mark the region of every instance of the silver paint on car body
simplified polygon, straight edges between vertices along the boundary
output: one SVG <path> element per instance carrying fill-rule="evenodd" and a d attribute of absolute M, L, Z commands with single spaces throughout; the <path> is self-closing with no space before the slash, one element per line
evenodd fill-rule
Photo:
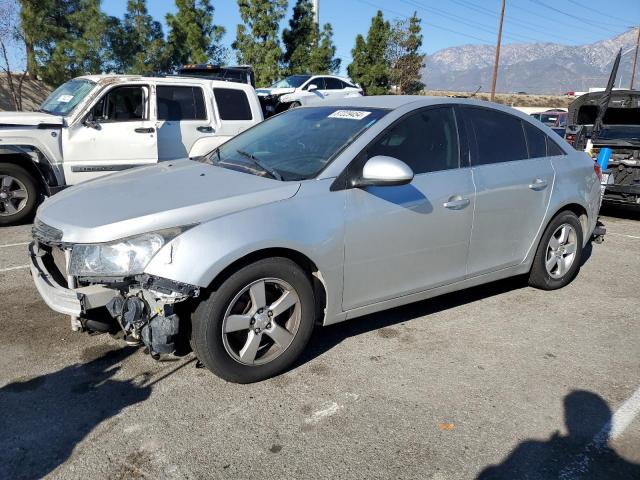
<path fill-rule="evenodd" d="M 315 179 L 285 182 L 187 161 L 176 162 L 119 173 L 75 187 L 45 202 L 39 211 L 37 219 L 64 232 L 64 242 L 105 242 L 163 228 L 192 224 L 197 224 L 164 246 L 145 268 L 147 274 L 201 287 L 207 287 L 222 271 L 249 254 L 262 251 L 293 252 L 309 259 L 326 289 L 325 325 L 505 277 L 528 272 L 542 233 L 552 217 L 567 206 L 583 209 L 584 244 L 588 240 L 597 220 L 599 189 L 592 162 L 583 152 L 576 152 L 549 128 L 541 129 L 560 144 L 567 155 L 473 167 L 418 174 L 406 185 L 332 189 L 334 181 L 367 145 L 400 117 L 418 108 L 442 105 L 478 105 L 503 111 L 541 128 L 527 116 L 507 107 L 471 100 L 442 98 L 389 96 L 385 97 L 361 97 L 322 104 L 340 107 L 387 108 L 391 111 L 340 152 Z M 543 189 L 528 188 L 538 179 L 548 183 Z M 163 250 L 170 248 L 172 261 L 167 264 Z M 507 223 L 515 221 L 516 229 L 506 230 Z"/>

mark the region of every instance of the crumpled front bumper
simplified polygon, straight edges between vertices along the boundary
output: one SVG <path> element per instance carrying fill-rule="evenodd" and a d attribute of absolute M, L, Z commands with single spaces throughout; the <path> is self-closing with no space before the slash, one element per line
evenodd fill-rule
<path fill-rule="evenodd" d="M 106 305 L 118 292 L 99 285 L 92 285 L 76 289 L 71 289 L 61 286 L 47 269 L 43 260 L 44 251 L 39 248 L 37 242 L 33 242 L 29 245 L 30 261 L 30 268 L 35 286 L 45 303 L 53 310 L 60 313 L 76 317 L 80 316 L 88 310 Z"/>

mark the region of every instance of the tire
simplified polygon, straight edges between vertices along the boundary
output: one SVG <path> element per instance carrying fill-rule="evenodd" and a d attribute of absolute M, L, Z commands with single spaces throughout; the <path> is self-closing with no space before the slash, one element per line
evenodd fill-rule
<path fill-rule="evenodd" d="M 8 226 L 13 225 L 30 220 L 33 216 L 38 205 L 41 195 L 37 181 L 27 170 L 20 166 L 12 163 L 6 163 L 0 162 L 0 226 Z"/>
<path fill-rule="evenodd" d="M 191 344 L 198 359 L 213 373 L 228 381 L 238 383 L 252 383 L 272 377 L 286 370 L 300 355 L 308 343 L 314 327 L 315 313 L 314 296 L 311 282 L 306 273 L 294 262 L 287 258 L 273 257 L 247 265 L 231 275 L 214 291 L 197 306 L 192 316 L 192 333 Z M 272 308 L 275 313 L 273 317 L 268 315 Z"/>
<path fill-rule="evenodd" d="M 288 107 L 288 109 L 292 109 L 297 108 L 301 106 L 301 103 L 297 101 L 293 101 L 295 102 L 290 103 Z"/>
<path fill-rule="evenodd" d="M 579 271 L 582 253 L 583 237 L 582 226 L 577 216 L 572 211 L 562 211 L 550 221 L 541 239 L 535 255 L 529 277 L 529 285 L 544 290 L 552 290 L 562 288 L 571 282 Z"/>

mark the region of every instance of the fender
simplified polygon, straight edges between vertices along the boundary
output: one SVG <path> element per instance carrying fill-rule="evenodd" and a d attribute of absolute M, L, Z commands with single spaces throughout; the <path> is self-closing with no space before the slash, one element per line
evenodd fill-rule
<path fill-rule="evenodd" d="M 40 181 L 47 195 L 51 195 L 64 188 L 65 184 L 63 170 L 59 168 L 59 164 L 51 162 L 37 147 L 26 145 L 2 145 L 0 148 L 0 162 L 4 161 L 24 166 L 36 176 L 36 179 Z"/>

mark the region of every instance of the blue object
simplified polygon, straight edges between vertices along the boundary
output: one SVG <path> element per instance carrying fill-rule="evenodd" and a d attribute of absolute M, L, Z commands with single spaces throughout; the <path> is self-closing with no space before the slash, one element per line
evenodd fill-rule
<path fill-rule="evenodd" d="M 600 166 L 602 171 L 604 171 L 607 169 L 608 165 L 612 152 L 613 151 L 609 148 L 602 148 L 599 153 L 597 158 L 597 162 Z"/>

